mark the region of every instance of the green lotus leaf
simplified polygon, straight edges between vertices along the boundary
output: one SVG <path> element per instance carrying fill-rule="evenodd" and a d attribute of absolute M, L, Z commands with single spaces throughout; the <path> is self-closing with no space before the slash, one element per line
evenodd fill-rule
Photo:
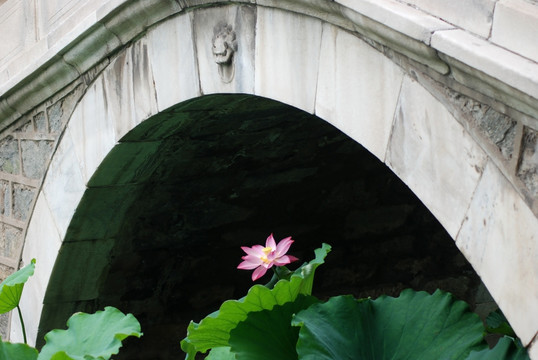
<path fill-rule="evenodd" d="M 229 341 L 232 352 L 236 354 L 236 360 L 297 360 L 296 344 L 298 339 L 299 328 L 291 326 L 292 317 L 300 311 L 307 308 L 311 305 L 320 302 L 317 298 L 307 295 L 299 295 L 293 302 L 289 302 L 282 305 L 276 305 L 270 310 L 249 313 L 246 319 L 238 324 L 238 326 L 230 332 L 230 337 Z"/>
<path fill-rule="evenodd" d="M 38 351 L 34 348 L 28 345 L 24 344 L 17 343 L 3 342 L 0 337 L 0 359 L 13 360 L 36 360 L 38 356 Z"/>
<path fill-rule="evenodd" d="M 194 359 L 197 352 L 203 353 L 212 348 L 229 346 L 230 331 L 236 327 L 241 321 L 245 320 L 250 312 L 269 310 L 275 306 L 294 301 L 300 294 L 309 295 L 311 294 L 314 275 L 316 268 L 322 264 L 331 247 L 324 243 L 320 249 L 315 250 L 315 258 L 294 271 L 289 280 L 279 280 L 272 289 L 261 285 L 254 285 L 242 299 L 225 301 L 217 312 L 210 314 L 199 323 L 191 322 L 187 330 L 187 337 L 181 341 L 181 348 L 187 354 L 186 359 L 190 360 Z"/>
<path fill-rule="evenodd" d="M 498 309 L 490 313 L 486 319 L 486 328 L 489 333 L 506 335 L 511 337 L 515 337 L 516 335 L 505 316 L 500 309 Z"/>
<path fill-rule="evenodd" d="M 512 338 L 506 336 L 501 338 L 494 348 L 492 349 L 487 348 L 480 351 L 474 351 L 470 353 L 466 360 L 487 360 L 491 359 L 514 360 L 528 360 L 530 359 L 525 348 L 517 346 L 517 345 Z"/>
<path fill-rule="evenodd" d="M 292 325 L 300 327 L 297 351 L 301 360 L 396 359 L 430 360 L 435 359 L 466 359 L 471 350 L 481 350 L 487 346 L 483 339 L 484 326 L 478 316 L 470 311 L 467 304 L 461 301 L 455 301 L 451 295 L 438 290 L 432 295 L 405 289 L 398 298 L 383 296 L 375 300 L 367 299 L 357 300 L 350 296 L 340 296 L 332 298 L 324 304 L 316 304 L 297 314 L 292 321 Z"/>
<path fill-rule="evenodd" d="M 231 351 L 230 347 L 217 347 L 219 348 L 214 348 L 210 351 L 208 356 L 204 359 L 207 360 L 236 360 L 235 354 L 231 352 Z"/>
<path fill-rule="evenodd" d="M 98 311 L 94 314 L 78 313 L 73 314 L 67 322 L 68 330 L 53 330 L 45 335 L 46 344 L 43 347 L 39 355 L 38 360 L 89 360 L 94 359 L 105 360 L 118 353 L 124 339 L 130 336 L 138 337 L 142 336 L 140 325 L 137 319 L 131 314 L 126 315 L 117 309 L 112 307 L 106 307 L 104 311 Z"/>
<path fill-rule="evenodd" d="M 19 304 L 24 285 L 30 276 L 34 274 L 36 260 L 32 259 L 31 263 L 7 277 L 0 285 L 0 314 L 6 313 L 16 308 Z"/>

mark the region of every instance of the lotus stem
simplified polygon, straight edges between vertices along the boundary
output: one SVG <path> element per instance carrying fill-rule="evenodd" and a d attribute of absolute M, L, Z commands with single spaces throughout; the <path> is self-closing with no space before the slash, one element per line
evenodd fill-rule
<path fill-rule="evenodd" d="M 21 324 L 22 328 L 23 336 L 25 345 L 26 343 L 27 345 L 27 339 L 25 327 L 23 319 L 21 310 L 18 304 L 17 307 L 17 308 Z"/>

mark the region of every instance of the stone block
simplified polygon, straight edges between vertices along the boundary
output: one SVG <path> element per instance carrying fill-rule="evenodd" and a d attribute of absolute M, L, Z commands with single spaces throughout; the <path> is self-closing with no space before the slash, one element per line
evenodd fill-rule
<path fill-rule="evenodd" d="M 35 130 L 40 133 L 48 133 L 48 129 L 47 120 L 44 112 L 42 111 L 37 114 L 33 117 Z"/>
<path fill-rule="evenodd" d="M 491 41 L 514 52 L 538 62 L 538 44 L 537 40 L 538 30 L 538 3 L 522 0 L 500 0 L 496 5 L 491 36 Z"/>
<path fill-rule="evenodd" d="M 524 129 L 519 162 L 518 164 L 517 175 L 525 185 L 529 191 L 535 198 L 538 197 L 538 131 L 525 127 Z"/>
<path fill-rule="evenodd" d="M 1 255 L 7 258 L 16 260 L 20 255 L 19 250 L 22 245 L 23 241 L 22 236 L 22 229 L 14 227 L 10 225 L 6 224 L 2 224 L 1 227 L 2 233 L 0 239 L 0 243 Z"/>
<path fill-rule="evenodd" d="M 255 94 L 277 100 L 299 108 L 310 113 L 314 112 L 321 43 L 322 22 L 318 20 L 308 17 L 269 8 L 257 8 L 258 18 L 256 38 L 255 83 Z"/>
<path fill-rule="evenodd" d="M 46 140 L 21 140 L 20 143 L 22 159 L 22 172 L 24 176 L 33 179 L 40 179 L 43 177 L 52 153 L 54 142 Z"/>
<path fill-rule="evenodd" d="M 486 166 L 456 240 L 457 245 L 471 263 L 478 274 L 526 347 L 538 330 L 538 292 L 538 221 L 523 200 L 496 166 L 490 161 Z M 521 295 L 521 289 L 525 289 L 525 293 Z"/>
<path fill-rule="evenodd" d="M 10 313 L 8 312 L 9 313 L 0 314 L 0 337 L 3 339 L 9 339 L 9 335 L 7 331 L 9 326 L 10 318 Z"/>
<path fill-rule="evenodd" d="M 454 112 L 458 113 L 457 118 L 467 123 L 471 131 L 486 139 L 498 149 L 505 159 L 510 160 L 514 154 L 517 125 L 516 121 L 486 105 L 450 89 L 445 87 L 444 91 L 447 101 L 446 105 Z"/>
<path fill-rule="evenodd" d="M 461 124 L 457 122 L 444 106 L 416 82 L 406 77 L 403 84 L 387 155 L 387 164 L 412 190 L 429 209 L 453 238 L 457 235 L 473 193 L 484 168 L 487 157 Z"/>
<path fill-rule="evenodd" d="M 440 0 L 405 0 L 405 2 L 419 8 L 424 11 L 429 13 L 447 22 L 453 24 L 486 38 L 490 35 L 493 18 L 493 12 L 495 8 L 495 4 L 497 0 L 475 0 L 471 1 L 465 0 L 454 0 L 450 1 Z"/>
<path fill-rule="evenodd" d="M 13 268 L 0 263 L 0 282 L 5 280 L 5 278 L 6 278 L 14 272 L 14 270 Z"/>
<path fill-rule="evenodd" d="M 67 50 L 62 50 L 65 61 L 77 70 L 80 75 L 89 70 L 100 62 L 104 58 L 108 55 L 115 49 L 121 46 L 120 40 L 110 31 L 101 24 L 95 24 L 95 19 L 90 19 L 89 26 L 91 23 L 91 31 L 85 34 L 81 37 L 76 37 Z M 84 31 L 76 31 L 81 33 Z"/>
<path fill-rule="evenodd" d="M 28 1 L 12 0 L 7 0 L 2 6 L 0 14 L 0 69 L 34 42 L 36 37 L 35 30 L 35 19 L 32 7 L 32 2 Z"/>
<path fill-rule="evenodd" d="M 219 93 L 252 93 L 254 89 L 254 82 L 256 18 L 256 7 L 247 5 L 229 6 L 201 9 L 195 12 L 193 20 L 194 26 L 195 45 L 200 77 L 202 94 Z M 224 51 L 228 52 L 227 56 L 216 55 L 215 52 L 219 53 Z"/>
<path fill-rule="evenodd" d="M 109 151 L 113 148 L 115 141 L 114 123 L 109 119 L 103 79 L 96 80 L 92 86 L 88 88 L 84 97 L 77 106 L 72 115 L 67 128 L 71 133 L 73 139 L 74 149 L 79 161 L 82 166 L 82 173 L 86 183 L 89 180 L 97 168 Z"/>
<path fill-rule="evenodd" d="M 194 50 L 192 23 L 192 13 L 190 12 L 182 16 L 177 17 L 149 31 L 147 37 L 149 60 L 154 79 L 158 110 L 161 111 L 182 101 L 201 95 L 198 71 Z"/>
<path fill-rule="evenodd" d="M 538 95 L 538 64 L 475 36 L 462 30 L 452 30 L 448 31 L 437 31 L 432 38 L 432 47 L 454 59 L 465 64 L 473 69 L 473 76 L 487 83 L 491 82 L 490 77 L 499 80 L 503 83 L 537 99 Z M 480 89 L 482 85 L 467 74 L 458 72 L 459 64 L 452 62 L 454 77 L 460 82 L 472 88 Z M 447 61 L 451 62 L 449 58 L 443 57 Z"/>
<path fill-rule="evenodd" d="M 30 213 L 33 200 L 36 193 L 36 189 L 32 187 L 16 183 L 12 183 L 12 197 L 13 205 L 12 214 L 15 219 L 25 221 Z"/>
<path fill-rule="evenodd" d="M 123 1 L 122 6 L 119 6 L 114 9 L 114 16 L 103 19 L 105 26 L 113 32 L 125 44 L 144 31 L 145 29 L 159 21 L 180 11 L 182 7 L 174 0 L 147 0 L 143 1 L 134 1 L 136 2 Z M 98 10 L 97 14 L 98 18 L 108 15 L 105 10 L 111 11 L 111 6 L 106 4 Z M 113 1 L 111 5 L 117 5 Z"/>
<path fill-rule="evenodd" d="M 2 119 L 0 122 L 0 129 L 3 129 L 9 125 L 13 121 L 21 117 L 21 113 L 9 105 L 5 98 L 0 100 L 0 118 Z M 4 88 L 0 85 L 0 96 L 3 92 L 9 88 Z M 0 84 L 2 84 L 6 82 L 2 78 L 2 74 L 0 71 Z"/>
<path fill-rule="evenodd" d="M 142 38 L 131 47 L 117 57 L 105 71 L 103 77 L 103 90 L 106 94 L 106 99 L 104 105 L 109 124 L 114 130 L 114 138 L 117 142 L 129 131 L 145 119 L 157 113 L 157 103 L 153 76 L 147 48 L 147 38 Z"/>
<path fill-rule="evenodd" d="M 0 171 L 12 174 L 20 174 L 20 165 L 19 148 L 18 141 L 9 135 L 0 141 Z"/>
<path fill-rule="evenodd" d="M 9 217 L 11 214 L 11 191 L 10 182 L 5 180 L 0 180 L 0 213 L 1 215 Z"/>
<path fill-rule="evenodd" d="M 53 94 L 64 88 L 67 84 L 76 80 L 80 75 L 77 71 L 71 64 L 67 63 L 63 57 L 56 56 L 53 61 L 49 61 L 48 66 L 43 67 L 41 71 L 26 74 L 23 73 L 19 76 L 27 75 L 27 76 L 16 91 L 11 94 L 6 98 L 9 105 L 18 111 L 23 113 L 30 110 L 40 103 L 46 100 Z M 29 69 L 42 65 L 34 62 L 32 66 L 28 65 L 24 70 L 29 72 Z M 28 55 L 20 61 L 29 61 L 25 58 L 32 58 Z M 50 50 L 49 55 L 53 52 Z M 22 81 L 22 78 L 18 80 Z"/>
<path fill-rule="evenodd" d="M 430 15 L 411 7 L 396 1 L 388 0 L 383 1 L 369 0 L 337 0 L 337 2 L 355 11 L 372 19 L 393 29 L 414 39 L 429 45 L 432 34 L 438 30 L 454 28 L 453 26 Z"/>
<path fill-rule="evenodd" d="M 323 33 L 319 80 L 317 86 L 316 115 L 326 120 L 357 141 L 384 162 L 386 150 L 403 77 L 403 71 L 383 55 L 355 36 L 331 26 L 325 26 Z"/>
<path fill-rule="evenodd" d="M 34 131 L 33 127 L 32 122 L 31 120 L 26 120 L 12 132 L 17 133 L 27 133 L 32 132 Z"/>
<path fill-rule="evenodd" d="M 58 101 L 47 109 L 47 113 L 49 125 L 50 132 L 57 134 L 61 132 L 63 123 L 62 119 L 63 113 L 63 106 L 62 108 L 63 101 Z M 44 131 L 45 129 L 46 123 L 43 127 Z M 36 124 L 36 130 L 37 128 L 37 122 Z"/>
<path fill-rule="evenodd" d="M 38 19 L 38 24 L 39 38 L 43 38 L 49 36 L 49 43 L 53 44 L 73 31 L 78 26 L 99 7 L 107 0 L 36 0 L 36 16 Z"/>
<path fill-rule="evenodd" d="M 75 148 L 70 131 L 66 131 L 51 162 L 43 187 L 43 195 L 46 199 L 52 216 L 56 225 L 61 238 L 63 239 L 74 212 L 86 188 L 84 179 L 78 157 L 76 155 Z"/>

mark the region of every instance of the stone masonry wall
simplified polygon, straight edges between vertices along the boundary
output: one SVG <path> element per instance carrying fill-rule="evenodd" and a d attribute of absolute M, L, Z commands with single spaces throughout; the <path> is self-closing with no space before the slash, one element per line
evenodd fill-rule
<path fill-rule="evenodd" d="M 90 78 L 81 79 L 19 119 L 12 125 L 3 131 L 0 137 L 0 281 L 2 281 L 15 270 L 18 269 L 25 233 L 39 188 L 43 180 L 57 143 L 74 108 L 81 97 L 86 86 L 85 82 Z M 0 334 L 1 338 L 7 338 L 9 313 L 0 315 Z"/>

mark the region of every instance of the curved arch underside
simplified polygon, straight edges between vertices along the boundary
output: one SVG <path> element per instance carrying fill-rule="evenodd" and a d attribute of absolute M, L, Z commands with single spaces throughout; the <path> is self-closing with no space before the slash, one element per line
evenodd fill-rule
<path fill-rule="evenodd" d="M 538 301 L 538 220 L 506 175 L 501 154 L 515 152 L 512 145 L 490 146 L 465 123 L 445 88 L 427 76 L 428 69 L 402 56 L 383 48 L 319 19 L 276 9 L 244 4 L 195 9 L 158 24 L 117 55 L 89 88 L 72 115 L 51 164 L 28 229 L 23 256 L 25 261 L 37 256 L 42 267 L 39 274 L 28 283 L 26 306 L 31 309 L 30 316 L 36 324 L 39 318 L 47 322 L 47 305 L 94 300 L 99 277 L 88 271 L 87 278 L 64 287 L 59 280 L 77 257 L 69 252 L 93 253 L 91 266 L 99 274 L 108 264 L 107 257 L 113 244 L 105 242 L 93 249 L 94 244 L 109 237 L 122 223 L 120 219 L 99 219 L 99 208 L 89 209 L 82 206 L 93 192 L 107 193 L 113 185 L 122 184 L 124 203 L 100 203 L 103 207 L 128 206 L 131 193 L 143 191 L 144 179 L 158 167 L 164 139 L 186 126 L 197 126 L 196 100 L 179 106 L 184 101 L 208 94 L 230 93 L 255 95 L 279 101 L 323 118 L 362 145 L 397 174 L 435 215 L 480 276 L 524 343 L 528 345 L 538 332 Z M 234 76 L 230 82 L 224 81 L 211 52 L 214 26 L 220 22 L 230 23 L 235 30 L 238 46 L 233 60 Z M 188 116 L 163 123 L 159 117 L 181 112 L 181 106 L 189 106 Z M 89 212 L 82 224 L 71 221 L 77 207 Z M 226 118 L 227 104 L 211 109 Z M 107 155 L 122 161 L 107 164 Z M 38 240 L 44 237 L 49 239 L 45 245 Z M 12 329 L 12 338 L 17 338 L 17 331 Z M 34 327 L 32 337 L 36 339 L 37 331 Z M 245 101 L 243 106 L 256 106 Z M 40 304 L 45 301 L 43 313 Z"/>

